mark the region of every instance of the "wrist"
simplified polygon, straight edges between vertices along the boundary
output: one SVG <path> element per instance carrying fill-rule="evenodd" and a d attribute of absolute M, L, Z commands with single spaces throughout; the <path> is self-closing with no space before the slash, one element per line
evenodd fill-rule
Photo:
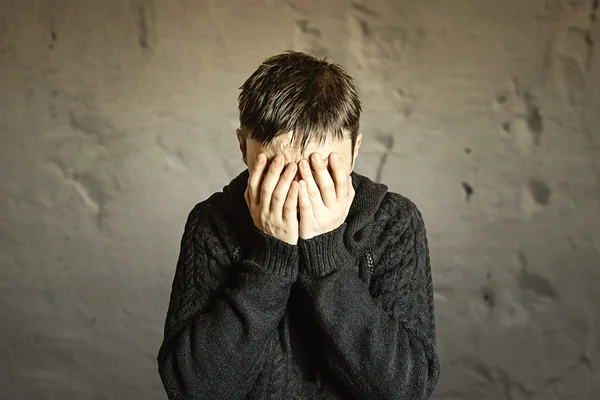
<path fill-rule="evenodd" d="M 298 272 L 299 256 L 299 251 L 298 246 L 287 242 L 262 231 L 255 227 L 254 232 L 254 245 L 250 254 L 250 258 L 264 269 L 278 275 L 295 278 Z"/>
<path fill-rule="evenodd" d="M 298 243 L 299 252 L 303 262 L 303 273 L 310 276 L 317 277 L 321 277 L 330 273 L 347 265 L 352 265 L 353 258 L 344 245 L 344 235 L 347 224 L 345 222 L 337 228 L 329 232 L 307 239 L 299 238 Z"/>

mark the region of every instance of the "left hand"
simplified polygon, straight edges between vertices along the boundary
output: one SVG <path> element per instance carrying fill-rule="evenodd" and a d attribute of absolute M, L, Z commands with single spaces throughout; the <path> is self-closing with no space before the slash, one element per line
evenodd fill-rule
<path fill-rule="evenodd" d="M 329 162 L 332 172 L 331 176 L 319 153 L 313 153 L 309 164 L 307 160 L 303 160 L 299 163 L 302 180 L 300 184 L 298 202 L 300 210 L 299 237 L 303 239 L 308 239 L 334 230 L 343 224 L 347 216 L 355 194 L 351 176 L 345 171 L 335 153 L 330 153 Z M 311 172 L 310 163 L 314 168 L 314 176 Z"/>

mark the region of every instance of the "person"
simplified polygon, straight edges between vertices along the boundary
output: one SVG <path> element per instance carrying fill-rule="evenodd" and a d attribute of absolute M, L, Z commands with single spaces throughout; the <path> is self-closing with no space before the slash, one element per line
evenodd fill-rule
<path fill-rule="evenodd" d="M 157 356 L 159 374 L 169 399 L 400 399 L 428 399 L 438 382 L 439 368 L 436 345 L 432 280 L 428 244 L 422 215 L 413 202 L 353 170 L 363 137 L 359 130 L 361 104 L 354 79 L 338 64 L 300 52 L 289 51 L 267 58 L 240 88 L 239 103 L 240 126 L 236 133 L 244 162 L 248 167 L 220 191 L 194 206 L 185 225 L 166 318 L 163 341 Z"/>

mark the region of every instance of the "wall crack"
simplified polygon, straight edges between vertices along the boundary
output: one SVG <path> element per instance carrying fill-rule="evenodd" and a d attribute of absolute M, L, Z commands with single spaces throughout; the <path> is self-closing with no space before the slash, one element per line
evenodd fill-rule
<path fill-rule="evenodd" d="M 586 61 L 586 67 L 589 72 L 592 65 L 594 54 L 595 41 L 592 35 L 594 27 L 598 19 L 598 14 L 600 6 L 600 0 L 592 0 L 590 13 L 589 18 L 589 26 L 585 35 L 585 40 L 587 48 Z"/>

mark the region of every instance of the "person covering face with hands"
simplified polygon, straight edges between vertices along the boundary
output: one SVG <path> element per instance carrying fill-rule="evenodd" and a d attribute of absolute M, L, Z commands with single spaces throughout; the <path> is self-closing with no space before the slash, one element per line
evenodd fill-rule
<path fill-rule="evenodd" d="M 430 398 L 439 378 L 439 361 L 437 356 L 431 267 L 424 220 L 416 205 L 407 198 L 353 170 L 362 141 L 359 125 L 361 106 L 355 82 L 340 65 L 302 53 L 290 51 L 266 59 L 242 86 L 239 98 L 240 124 L 236 136 L 246 168 L 219 192 L 198 203 L 189 214 L 183 234 L 165 322 L 164 337 L 157 356 L 159 374 L 169 399 L 243 399 L 248 400 L 291 399 L 421 400 Z"/>
<path fill-rule="evenodd" d="M 293 162 L 284 166 L 284 156 L 277 155 L 267 170 L 266 157 L 263 153 L 258 155 L 249 178 L 245 198 L 255 224 L 260 229 L 290 244 L 297 244 L 298 237 L 308 239 L 336 229 L 345 221 L 355 193 L 352 184 L 351 177 L 339 163 L 339 157 L 335 152 L 330 154 L 329 161 L 332 172 L 331 175 L 320 154 L 316 152 L 311 155 L 312 169 L 308 160 L 299 161 L 300 168 Z M 301 180 L 294 179 L 299 168 Z"/>

